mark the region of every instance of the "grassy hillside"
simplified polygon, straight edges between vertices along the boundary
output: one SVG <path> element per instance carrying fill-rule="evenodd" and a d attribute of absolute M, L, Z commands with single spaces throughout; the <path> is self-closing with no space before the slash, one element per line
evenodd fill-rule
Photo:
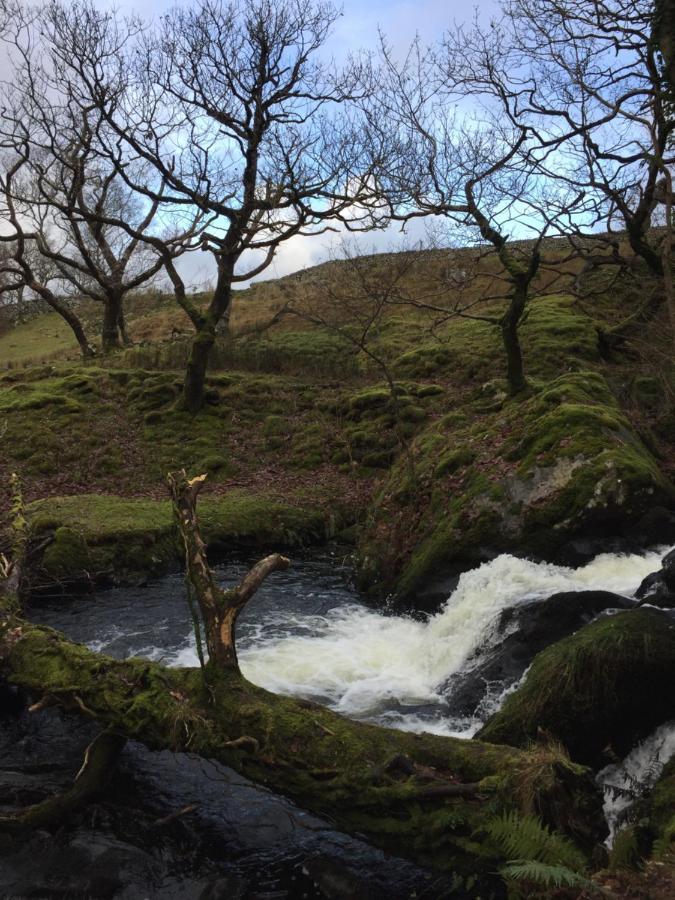
<path fill-rule="evenodd" d="M 86 366 L 75 359 L 51 313 L 0 336 L 0 434 L 0 485 L 16 470 L 23 476 L 28 500 L 71 497 L 67 518 L 56 499 L 50 527 L 74 530 L 93 545 L 100 539 L 87 494 L 163 500 L 165 472 L 177 467 L 209 472 L 209 493 L 216 498 L 232 494 L 251 502 L 265 532 L 265 502 L 322 515 L 325 534 L 349 528 L 358 545 L 364 582 L 381 591 L 411 595 L 440 568 L 471 564 L 483 554 L 506 548 L 550 555 L 576 534 L 622 532 L 653 505 L 671 506 L 675 429 L 671 343 L 665 315 L 629 327 L 622 347 L 607 354 L 597 337 L 635 312 L 638 292 L 649 289 L 644 277 L 606 285 L 582 305 L 563 291 L 569 272 L 544 272 L 521 332 L 530 391 L 524 398 L 508 399 L 498 329 L 484 320 L 437 315 L 404 302 L 389 306 L 369 338 L 370 357 L 353 344 L 361 311 L 354 306 L 353 265 L 332 263 L 236 294 L 231 337 L 220 339 L 214 353 L 206 410 L 193 417 L 175 410 L 189 339 L 185 316 L 166 296 L 148 294 L 129 305 L 129 327 L 136 346 Z M 495 277 L 493 260 L 472 261 L 468 253 L 437 251 L 406 260 L 387 254 L 364 261 L 357 277 L 382 282 L 395 273 L 399 297 L 452 305 L 455 274 L 478 264 L 492 293 Z M 290 297 L 295 306 L 321 317 L 330 327 L 320 327 L 299 316 L 285 316 L 271 328 L 264 327 Z M 130 513 L 111 503 L 101 514 L 111 530 Z M 398 383 L 395 403 L 372 356 L 384 362 Z M 145 523 L 135 531 L 141 543 L 154 531 Z M 93 304 L 82 308 L 92 329 L 97 311 Z M 477 285 L 472 279 L 462 290 L 464 303 Z M 156 532 L 163 534 L 165 513 L 157 512 Z M 500 308 L 493 302 L 476 306 L 482 313 Z M 185 337 L 170 338 L 173 329 L 184 330 Z"/>

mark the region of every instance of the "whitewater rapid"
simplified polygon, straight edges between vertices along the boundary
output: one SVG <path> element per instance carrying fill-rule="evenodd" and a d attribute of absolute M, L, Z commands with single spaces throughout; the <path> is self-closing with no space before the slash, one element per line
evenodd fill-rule
<path fill-rule="evenodd" d="M 386 614 L 355 603 L 338 606 L 320 615 L 288 614 L 282 606 L 266 613 L 264 619 L 247 628 L 238 641 L 240 664 L 245 677 L 273 692 L 313 698 L 346 715 L 390 724 L 402 729 L 468 737 L 482 724 L 477 720 L 460 720 L 447 714 L 442 688 L 479 648 L 491 643 L 501 611 L 527 601 L 564 591 L 603 590 L 631 597 L 644 577 L 659 568 L 664 548 L 640 554 L 602 554 L 578 569 L 531 561 L 504 554 L 460 576 L 458 585 L 439 612 L 424 621 Z M 175 665 L 197 665 L 197 657 L 191 637 L 182 648 L 165 662 Z"/>

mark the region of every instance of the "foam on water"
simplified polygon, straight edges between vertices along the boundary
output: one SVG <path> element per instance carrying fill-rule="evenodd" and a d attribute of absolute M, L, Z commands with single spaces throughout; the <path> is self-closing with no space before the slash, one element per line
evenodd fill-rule
<path fill-rule="evenodd" d="M 347 715 L 372 719 L 407 729 L 469 735 L 479 726 L 473 721 L 444 720 L 441 688 L 492 635 L 502 610 L 537 597 L 545 597 L 561 591 L 604 590 L 631 596 L 645 576 L 659 568 L 663 549 L 642 554 L 602 554 L 586 565 L 575 569 L 524 560 L 504 554 L 464 574 L 443 608 L 424 622 L 401 616 L 390 616 L 356 604 L 339 606 L 322 615 L 284 617 L 280 609 L 239 639 L 239 656 L 243 673 L 249 680 L 275 692 L 312 697 Z M 196 665 L 196 654 L 191 644 L 166 661 L 176 665 Z"/>

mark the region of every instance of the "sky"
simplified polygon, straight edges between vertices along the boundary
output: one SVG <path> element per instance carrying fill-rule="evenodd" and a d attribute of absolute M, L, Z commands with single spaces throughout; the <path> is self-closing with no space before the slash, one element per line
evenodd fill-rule
<path fill-rule="evenodd" d="M 477 11 L 481 18 L 487 19 L 499 9 L 496 0 L 482 0 L 478 3 L 464 0 L 357 0 L 335 0 L 336 5 L 341 5 L 343 12 L 327 45 L 328 51 L 338 59 L 352 50 L 376 47 L 378 28 L 383 31 L 395 51 L 404 51 L 417 33 L 424 41 L 433 42 L 454 22 L 469 22 Z M 259 281 L 276 278 L 318 264 L 337 252 L 344 235 L 338 232 L 311 237 L 295 237 L 283 244 L 269 268 L 255 279 Z M 413 245 L 426 238 L 426 225 L 418 219 L 401 234 L 400 225 L 381 231 L 349 236 L 349 244 L 353 251 L 366 253 L 385 252 Z M 206 286 L 213 279 L 215 271 L 210 254 L 195 253 L 183 258 L 182 275 L 194 286 Z M 190 0 L 176 3 L 171 0 L 145 0 L 141 5 L 133 0 L 118 0 L 114 5 L 121 11 L 140 13 L 146 20 L 156 17 L 176 5 L 188 5 Z M 102 8 L 112 5 L 108 0 L 96 0 Z"/>

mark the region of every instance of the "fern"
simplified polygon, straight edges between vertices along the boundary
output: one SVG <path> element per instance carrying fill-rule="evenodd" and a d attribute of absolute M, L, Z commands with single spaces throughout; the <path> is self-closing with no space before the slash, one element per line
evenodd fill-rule
<path fill-rule="evenodd" d="M 534 860 L 513 860 L 500 869 L 500 874 L 505 878 L 511 880 L 532 882 L 547 888 L 573 887 L 598 888 L 592 881 L 564 866 L 549 864 Z"/>
<path fill-rule="evenodd" d="M 535 816 L 519 816 L 515 811 L 489 821 L 486 829 L 490 837 L 504 852 L 506 856 L 519 861 L 535 862 L 554 867 L 560 866 L 577 873 L 582 872 L 586 869 L 586 861 L 584 856 L 569 840 L 558 834 L 551 831 Z"/>

